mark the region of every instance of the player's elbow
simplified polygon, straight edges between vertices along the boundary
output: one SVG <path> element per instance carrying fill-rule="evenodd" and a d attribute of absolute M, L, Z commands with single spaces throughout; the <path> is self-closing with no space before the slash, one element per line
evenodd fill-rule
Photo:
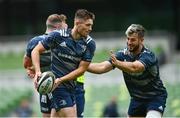
<path fill-rule="evenodd" d="M 40 51 L 36 48 L 35 47 L 31 53 L 32 60 L 34 60 L 34 58 L 38 58 L 36 57 L 40 55 Z"/>
<path fill-rule="evenodd" d="M 131 65 L 133 66 L 129 69 L 130 71 L 130 73 L 138 73 L 143 71 L 143 67 L 142 69 L 141 67 L 136 65 Z"/>
<path fill-rule="evenodd" d="M 106 65 L 102 65 L 97 68 L 96 69 L 95 73 L 98 74 L 102 74 L 110 71 L 111 69 L 106 66 Z"/>
<path fill-rule="evenodd" d="M 24 68 L 27 69 L 27 68 L 32 66 L 32 62 L 30 58 L 26 56 L 24 56 L 23 63 Z"/>
<path fill-rule="evenodd" d="M 28 66 L 25 64 L 23 64 L 23 65 L 26 70 Z"/>
<path fill-rule="evenodd" d="M 144 65 L 140 62 L 138 61 L 134 61 L 136 62 L 132 62 L 132 63 L 129 70 L 130 70 L 131 73 L 139 73 L 144 71 L 145 69 Z"/>
<path fill-rule="evenodd" d="M 94 73 L 97 74 L 102 74 L 107 72 L 111 70 L 112 70 L 112 65 L 108 63 L 104 62 L 96 64 L 91 64 L 88 68 L 88 72 Z"/>

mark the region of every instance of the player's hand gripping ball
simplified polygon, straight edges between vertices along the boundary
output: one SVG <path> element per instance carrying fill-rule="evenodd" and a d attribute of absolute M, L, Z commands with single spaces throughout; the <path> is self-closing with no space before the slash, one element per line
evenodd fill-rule
<path fill-rule="evenodd" d="M 55 75 L 50 71 L 46 71 L 48 72 L 43 72 L 39 78 L 38 79 L 38 84 L 37 91 L 41 94 L 47 94 L 51 92 L 52 92 L 53 87 L 55 82 Z"/>

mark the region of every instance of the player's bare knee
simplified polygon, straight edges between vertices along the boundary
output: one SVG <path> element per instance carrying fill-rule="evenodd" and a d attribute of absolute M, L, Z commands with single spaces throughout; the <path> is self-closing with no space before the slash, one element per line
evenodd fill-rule
<path fill-rule="evenodd" d="M 162 115 L 159 111 L 151 110 L 147 112 L 146 118 L 161 118 L 162 116 Z"/>

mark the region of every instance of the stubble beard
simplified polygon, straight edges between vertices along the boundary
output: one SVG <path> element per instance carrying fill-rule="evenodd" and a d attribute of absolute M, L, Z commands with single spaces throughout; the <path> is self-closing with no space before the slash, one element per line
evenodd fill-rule
<path fill-rule="evenodd" d="M 137 52 L 140 46 L 141 45 L 137 45 L 133 48 L 129 48 L 129 50 L 132 54 L 133 53 Z"/>

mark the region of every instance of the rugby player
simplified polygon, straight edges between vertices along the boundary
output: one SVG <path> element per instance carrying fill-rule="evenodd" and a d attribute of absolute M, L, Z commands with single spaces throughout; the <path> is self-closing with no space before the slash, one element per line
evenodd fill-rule
<path fill-rule="evenodd" d="M 138 24 L 132 24 L 127 28 L 126 33 L 125 33 L 127 37 L 126 42 L 127 40 L 127 46 L 126 48 L 119 51 L 115 54 L 111 52 L 111 56 L 109 60 L 99 63 L 91 63 L 89 67 L 88 66 L 88 71 L 94 73 L 99 74 L 107 72 L 115 68 L 122 70 L 125 82 L 131 97 L 128 113 L 129 118 L 130 117 L 141 117 L 154 118 L 158 118 L 162 117 L 164 110 L 166 106 L 167 93 L 166 89 L 163 84 L 162 80 L 160 79 L 159 70 L 158 60 L 153 52 L 144 46 L 143 41 L 144 43 L 144 36 L 145 30 L 143 26 Z"/>
<path fill-rule="evenodd" d="M 93 22 L 95 15 L 91 12 L 88 11 L 84 9 L 80 9 L 76 11 L 74 21 L 74 26 L 72 30 L 70 31 L 66 29 L 61 30 L 57 30 L 51 33 L 44 39 L 33 49 L 32 54 L 32 59 L 35 69 L 35 87 L 37 87 L 37 77 L 41 75 L 39 55 L 46 50 L 47 50 L 51 49 L 52 55 L 52 59 L 51 70 L 55 75 L 57 79 L 55 81 L 54 91 L 52 93 L 52 98 L 54 107 L 51 112 L 53 115 L 56 111 L 59 117 L 76 117 L 77 115 L 76 111 L 75 98 L 75 92 L 76 84 L 75 80 L 86 71 L 94 55 L 94 52 L 96 47 L 95 42 L 89 35 L 89 34 L 92 30 Z"/>
<path fill-rule="evenodd" d="M 54 30 L 67 28 L 66 19 L 67 19 L 65 15 L 63 14 L 59 15 L 57 14 L 53 14 L 49 16 L 46 21 L 46 29 L 45 34 L 37 36 L 33 38 L 28 42 L 25 55 L 24 54 L 23 62 L 24 68 L 26 68 L 28 76 L 33 79 L 34 75 L 35 75 L 35 71 L 33 66 L 32 63 L 31 57 L 31 53 L 35 46 L 42 40 L 51 32 Z M 40 94 L 40 100 L 39 98 L 40 103 L 40 107 L 42 114 L 43 117 L 50 117 L 51 109 L 51 102 L 49 97 L 46 93 L 45 95 Z M 42 73 L 43 72 L 48 71 L 50 70 L 51 60 L 51 54 L 50 50 L 47 51 L 41 54 L 40 59 L 40 63 Z"/>

